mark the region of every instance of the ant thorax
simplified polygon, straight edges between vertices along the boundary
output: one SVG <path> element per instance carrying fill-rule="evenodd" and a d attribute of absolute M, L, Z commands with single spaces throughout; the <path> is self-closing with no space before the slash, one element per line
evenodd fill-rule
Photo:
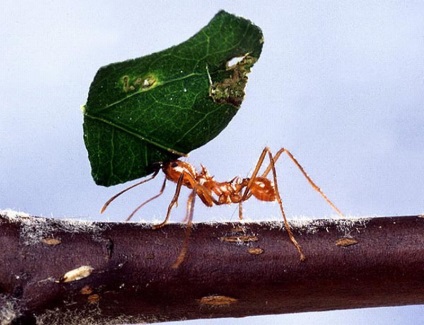
<path fill-rule="evenodd" d="M 217 198 L 215 204 L 226 204 L 237 203 L 241 201 L 241 191 L 247 184 L 247 180 L 239 177 L 234 177 L 231 181 L 225 182 L 217 182 L 214 177 L 210 175 L 207 169 L 202 165 L 202 170 L 197 176 L 197 180 L 202 186 L 211 191 Z"/>

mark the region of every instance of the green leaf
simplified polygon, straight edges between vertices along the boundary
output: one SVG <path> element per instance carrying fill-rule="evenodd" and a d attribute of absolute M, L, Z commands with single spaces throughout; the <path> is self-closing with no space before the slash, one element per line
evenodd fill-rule
<path fill-rule="evenodd" d="M 220 11 L 203 29 L 183 43 L 163 51 L 135 59 L 108 65 L 99 69 L 90 87 L 87 103 L 83 108 L 84 114 L 84 138 L 92 169 L 92 176 L 97 184 L 107 186 L 125 182 L 148 175 L 158 168 L 158 163 L 176 159 L 203 145 L 218 135 L 227 125 L 238 110 L 244 97 L 244 90 L 250 69 L 258 59 L 262 50 L 263 38 L 261 30 L 248 20 Z M 235 64 L 231 63 L 233 58 L 240 58 Z"/>

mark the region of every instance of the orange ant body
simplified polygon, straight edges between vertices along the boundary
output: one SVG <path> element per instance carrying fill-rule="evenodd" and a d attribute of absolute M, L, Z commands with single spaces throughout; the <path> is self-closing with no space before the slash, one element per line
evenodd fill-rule
<path fill-rule="evenodd" d="M 194 202 L 197 195 L 207 207 L 211 207 L 215 205 L 231 204 L 234 203 L 239 204 L 239 218 L 242 219 L 242 203 L 253 196 L 259 200 L 278 203 L 283 217 L 285 228 L 292 243 L 299 252 L 301 261 L 305 260 L 305 256 L 300 245 L 296 240 L 292 232 L 286 217 L 278 188 L 275 164 L 281 154 L 286 153 L 287 155 L 298 168 L 310 184 L 340 216 L 344 216 L 341 212 L 327 197 L 317 185 L 316 185 L 296 159 L 287 149 L 282 148 L 273 156 L 268 146 L 262 151 L 251 177 L 247 178 L 236 177 L 229 181 L 223 182 L 217 182 L 209 173 L 203 165 L 199 174 L 192 165 L 186 162 L 178 160 L 168 162 L 161 164 L 161 169 L 166 176 L 159 193 L 143 203 L 135 209 L 127 219 L 127 222 L 142 207 L 162 194 L 165 188 L 166 180 L 171 180 L 177 184 L 174 196 L 169 205 L 165 220 L 161 223 L 154 226 L 154 229 L 161 228 L 168 222 L 172 208 L 177 202 L 182 185 L 192 190 L 187 201 L 187 211 L 186 218 L 188 226 L 187 227 L 186 239 L 182 250 L 172 268 L 176 268 L 181 264 L 185 257 L 188 244 L 188 240 L 191 230 Z M 156 177 L 160 170 L 159 167 L 151 177 L 129 187 L 114 196 L 106 202 L 101 210 L 102 213 L 112 201 L 123 193 Z M 267 155 L 268 155 L 270 163 L 262 174 L 258 176 L 259 172 Z M 271 180 L 266 177 L 271 171 L 274 178 Z"/>

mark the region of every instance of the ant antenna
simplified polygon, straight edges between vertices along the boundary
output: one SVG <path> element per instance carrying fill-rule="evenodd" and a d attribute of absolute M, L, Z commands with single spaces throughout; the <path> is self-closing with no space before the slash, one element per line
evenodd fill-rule
<path fill-rule="evenodd" d="M 155 178 L 159 172 L 160 170 L 161 169 L 157 169 L 151 177 L 143 180 L 123 190 L 112 197 L 104 204 L 100 211 L 100 213 L 103 213 L 107 208 L 111 202 L 124 193 L 133 188 L 149 181 Z"/>
<path fill-rule="evenodd" d="M 143 206 L 152 201 L 161 195 L 162 195 L 166 186 L 166 183 L 167 179 L 165 178 L 161 188 L 158 194 L 145 201 L 141 204 L 129 215 L 125 221 L 129 221 Z"/>

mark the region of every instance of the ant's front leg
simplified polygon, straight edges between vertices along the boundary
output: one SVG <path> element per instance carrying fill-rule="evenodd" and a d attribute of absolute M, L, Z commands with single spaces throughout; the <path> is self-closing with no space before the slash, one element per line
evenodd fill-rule
<path fill-rule="evenodd" d="M 174 205 L 177 204 L 177 203 L 180 193 L 183 181 L 184 175 L 184 173 L 182 173 L 179 178 L 176 186 L 176 190 L 174 196 L 169 205 L 168 208 L 165 220 L 162 223 L 155 225 L 152 226 L 153 229 L 158 229 L 164 226 L 168 221 L 169 220 L 171 211 Z"/>
<path fill-rule="evenodd" d="M 320 194 L 320 195 L 333 209 L 339 216 L 343 218 L 344 216 L 340 209 L 337 208 L 337 207 L 327 196 L 321 189 L 312 179 L 305 170 L 304 168 L 298 161 L 290 151 L 284 148 L 281 148 L 275 155 L 273 158 L 274 164 L 275 166 L 275 164 L 281 155 L 281 154 L 285 153 L 300 171 L 305 178 L 313 189 Z M 266 169 L 262 175 L 264 177 L 266 177 L 271 170 L 272 169 L 272 165 L 270 162 L 270 164 Z M 270 152 L 268 148 L 264 148 L 266 149 Z"/>
<path fill-rule="evenodd" d="M 185 234 L 185 236 L 182 248 L 176 260 L 173 264 L 172 267 L 173 269 L 177 269 L 181 264 L 184 260 L 188 250 L 188 246 L 191 232 L 193 228 L 192 221 L 193 220 L 194 206 L 196 195 L 196 191 L 197 190 L 193 189 L 188 198 L 187 203 L 186 217 L 185 217 L 187 224 Z"/>
<path fill-rule="evenodd" d="M 243 218 L 243 214 L 242 201 L 240 201 L 239 204 L 239 219 L 242 220 Z"/>

